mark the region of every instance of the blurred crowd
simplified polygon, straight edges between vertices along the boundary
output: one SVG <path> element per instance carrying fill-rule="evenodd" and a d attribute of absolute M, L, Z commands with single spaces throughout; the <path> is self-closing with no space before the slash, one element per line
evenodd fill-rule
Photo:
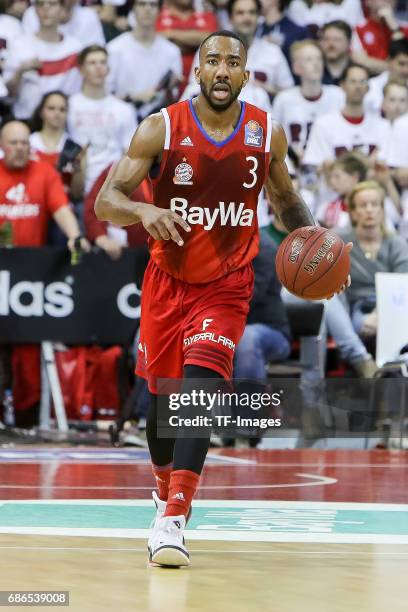
<path fill-rule="evenodd" d="M 112 164 L 124 153 L 137 126 L 147 115 L 180 99 L 192 97 L 200 91 L 193 74 L 200 42 L 216 29 L 232 29 L 247 42 L 250 80 L 239 97 L 270 112 L 286 131 L 289 148 L 287 163 L 291 176 L 318 222 L 341 233 L 355 244 L 352 254 L 352 284 L 346 301 L 335 298 L 327 309 L 326 325 L 344 357 L 361 376 L 372 376 L 376 368 L 371 356 L 376 332 L 375 275 L 376 271 L 408 272 L 408 11 L 405 0 L 166 0 L 65 0 L 0 0 L 0 110 L 1 126 L 0 193 L 0 246 L 36 246 L 67 243 L 72 248 L 78 236 L 85 251 L 93 243 L 114 259 L 120 257 L 122 247 L 143 245 L 147 238 L 142 228 L 123 229 L 97 220 L 92 209 L 96 195 Z M 284 359 L 290 352 L 290 334 L 284 314 L 273 322 L 272 309 L 258 305 L 256 316 L 249 320 L 245 346 L 262 361 L 247 360 L 243 349 L 238 352 L 240 374 L 258 376 L 267 361 Z M 278 245 L 286 234 L 265 200 L 261 198 L 258 217 L 265 241 Z M 282 337 L 265 342 L 265 330 L 251 331 L 250 326 L 260 324 L 279 331 Z M 140 201 L 149 199 L 149 184 L 142 184 L 132 197 Z M 281 299 L 272 279 L 271 291 L 260 300 Z"/>

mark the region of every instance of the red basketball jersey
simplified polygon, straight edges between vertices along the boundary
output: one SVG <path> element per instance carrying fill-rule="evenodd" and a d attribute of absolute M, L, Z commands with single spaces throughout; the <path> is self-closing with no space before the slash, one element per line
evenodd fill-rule
<path fill-rule="evenodd" d="M 201 125 L 191 101 L 182 101 L 162 110 L 166 128 L 165 144 L 159 174 L 153 179 L 153 201 L 156 206 L 171 209 L 184 218 L 191 228 L 191 233 L 177 227 L 185 242 L 182 248 L 172 241 L 151 240 L 151 257 L 158 266 L 172 276 L 189 283 L 207 283 L 243 266 L 252 260 L 258 252 L 257 202 L 269 168 L 272 123 L 270 115 L 252 105 L 242 102 L 240 118 L 234 132 L 222 142 L 215 141 L 207 134 Z"/>

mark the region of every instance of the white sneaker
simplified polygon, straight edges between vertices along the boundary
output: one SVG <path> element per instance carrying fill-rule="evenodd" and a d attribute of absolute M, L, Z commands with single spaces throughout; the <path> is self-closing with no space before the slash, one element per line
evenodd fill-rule
<path fill-rule="evenodd" d="M 149 562 L 164 566 L 173 566 L 177 567 L 189 565 L 189 554 L 185 546 L 183 532 L 186 522 L 183 514 L 178 516 L 169 516 L 156 519 L 154 527 L 148 542 L 149 558 Z"/>

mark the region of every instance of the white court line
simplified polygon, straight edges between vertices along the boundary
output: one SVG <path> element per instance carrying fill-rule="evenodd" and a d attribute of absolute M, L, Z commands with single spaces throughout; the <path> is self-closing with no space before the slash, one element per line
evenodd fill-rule
<path fill-rule="evenodd" d="M 322 462 L 310 463 L 257 463 L 255 467 L 299 467 L 306 468 L 310 467 L 327 468 L 372 468 L 370 467 L 379 468 L 401 468 L 408 469 L 408 461 L 404 463 L 396 464 L 377 464 L 363 463 L 359 464 L 355 463 L 351 464 L 341 463 L 325 463 L 323 460 Z"/>
<path fill-rule="evenodd" d="M 353 555 L 374 557 L 383 556 L 408 556 L 408 552 L 397 552 L 357 551 L 353 549 L 349 549 L 345 551 L 329 551 L 325 550 L 309 551 L 304 551 L 300 549 L 289 551 L 278 549 L 251 550 L 251 549 L 242 550 L 230 549 L 200 549 L 192 548 L 191 551 L 195 553 L 234 554 L 261 554 L 265 553 L 272 554 L 299 555 L 333 555 L 337 556 L 342 555 L 353 556 Z M 91 547 L 57 547 L 35 546 L 0 546 L 0 550 L 14 550 L 57 551 L 67 551 L 96 552 L 146 552 L 146 547 L 138 548 L 128 547 L 130 548 L 113 548 Z"/>
<path fill-rule="evenodd" d="M 233 464 L 246 466 L 244 465 L 258 465 L 256 461 L 257 460 L 253 460 L 244 458 L 233 457 L 228 455 L 221 455 L 209 453 L 207 456 L 209 458 L 218 460 L 225 461 L 224 465 Z M 218 466 L 221 464 L 211 464 L 211 466 Z"/>
<path fill-rule="evenodd" d="M 324 461 L 312 463 L 260 463 L 253 461 L 241 460 L 245 463 L 238 462 L 214 463 L 206 464 L 204 469 L 222 468 L 249 467 L 273 467 L 274 469 L 291 467 L 328 469 L 329 468 L 345 468 L 349 469 L 370 468 L 391 468 L 408 469 L 408 462 L 397 464 L 377 464 L 363 463 L 359 464 L 355 463 L 351 464 L 345 463 L 325 463 Z M 27 465 L 51 463 L 82 465 L 114 465 L 151 466 L 150 460 L 115 460 L 93 461 L 84 461 L 68 460 L 57 458 L 49 458 L 45 459 L 8 461 L 2 462 L 0 457 L 0 465 Z"/>
<path fill-rule="evenodd" d="M 295 476 L 312 480 L 312 482 L 284 483 L 278 484 L 262 484 L 240 485 L 206 485 L 200 486 L 200 490 L 253 489 L 264 489 L 310 487 L 315 486 L 321 486 L 334 484 L 339 481 L 335 478 L 328 477 L 317 475 L 296 473 Z M 131 490 L 151 490 L 153 486 L 121 486 L 83 485 L 75 486 L 71 485 L 67 486 L 61 485 L 50 485 L 50 489 L 61 490 Z M 43 484 L 33 485 L 6 485 L 0 484 L 0 489 L 39 489 L 43 488 Z"/>
<path fill-rule="evenodd" d="M 265 532 L 223 531 L 219 530 L 213 531 L 199 530 L 195 531 L 186 529 L 186 536 L 189 540 L 214 541 L 263 542 L 321 543 L 350 544 L 394 544 L 399 545 L 408 544 L 408 535 L 376 534 L 351 534 L 313 533 Z M 130 539 L 137 538 L 147 539 L 150 533 L 149 529 L 117 529 L 83 528 L 37 527 L 0 527 L 0 534 L 64 536 L 77 537 L 122 538 Z"/>
<path fill-rule="evenodd" d="M 193 507 L 215 508 L 254 509 L 265 509 L 274 510 L 278 509 L 305 510 L 352 510 L 375 511 L 389 511 L 408 512 L 408 504 L 388 503 L 358 502 L 333 502 L 311 501 L 287 501 L 265 500 L 194 500 Z M 23 500 L 20 499 L 16 500 L 4 500 L 0 501 L 0 507 L 8 504 L 31 505 L 72 505 L 101 506 L 144 507 L 150 507 L 153 512 L 154 505 L 152 499 L 141 499 L 137 500 L 125 499 L 46 499 Z"/>

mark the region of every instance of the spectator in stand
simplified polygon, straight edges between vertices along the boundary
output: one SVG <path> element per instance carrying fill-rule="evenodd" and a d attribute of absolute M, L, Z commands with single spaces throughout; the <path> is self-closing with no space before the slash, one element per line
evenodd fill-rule
<path fill-rule="evenodd" d="M 337 195 L 335 199 L 321 205 L 317 213 L 318 220 L 326 227 L 338 229 L 348 228 L 350 224 L 350 217 L 348 207 L 348 196 L 357 184 L 371 177 L 376 179 L 382 186 L 386 195 L 384 204 L 385 214 L 385 223 L 388 230 L 393 231 L 400 221 L 401 209 L 400 198 L 388 167 L 378 161 L 368 159 L 358 153 L 358 152 L 344 154 L 333 163 L 328 173 L 328 183 Z"/>
<path fill-rule="evenodd" d="M 71 97 L 68 112 L 68 132 L 71 138 L 83 147 L 87 147 L 85 185 L 85 194 L 89 191 L 95 181 L 107 164 L 117 161 L 127 149 L 137 126 L 134 109 L 128 104 L 112 95 L 106 93 L 106 80 L 108 72 L 108 58 L 106 48 L 95 45 L 85 48 L 81 53 L 78 60 L 83 80 L 82 91 Z"/>
<path fill-rule="evenodd" d="M 29 129 L 23 122 L 13 121 L 4 125 L 1 131 L 0 144 L 5 157 L 0 161 L 0 200 L 2 204 L 0 208 L 0 222 L 11 222 L 13 238 L 13 246 L 42 246 L 46 243 L 47 225 L 50 217 L 54 218 L 68 239 L 68 246 L 72 251 L 74 241 L 80 234 L 78 223 L 70 208 L 61 180 L 57 172 L 49 163 L 30 159 L 30 152 Z M 84 250 L 88 248 L 87 241 L 83 241 Z"/>
<path fill-rule="evenodd" d="M 31 121 L 31 128 L 33 132 L 30 137 L 30 147 L 34 156 L 42 161 L 47 161 L 54 167 L 58 166 L 60 156 L 68 137 L 66 127 L 68 108 L 68 99 L 62 92 L 56 91 L 45 94 Z M 60 171 L 67 194 L 71 201 L 80 201 L 83 195 L 84 183 L 84 156 L 82 152 Z"/>
<path fill-rule="evenodd" d="M 392 175 L 401 191 L 401 198 L 402 218 L 399 227 L 399 234 L 408 240 L 408 145 L 408 113 L 406 113 L 395 120 L 390 131 L 388 140 L 385 144 L 384 149 L 381 156 L 392 170 Z"/>
<path fill-rule="evenodd" d="M 232 29 L 247 43 L 248 53 L 246 69 L 250 72 L 250 79 L 253 84 L 264 89 L 267 93 L 271 97 L 281 90 L 294 85 L 294 81 L 288 64 L 280 48 L 276 44 L 268 42 L 265 38 L 255 38 L 261 7 L 260 0 L 229 0 L 228 9 Z M 194 58 L 193 69 L 190 75 L 190 82 L 195 82 L 194 70 L 198 65 L 198 52 Z"/>
<path fill-rule="evenodd" d="M 366 159 L 357 153 L 345 153 L 334 162 L 328 174 L 328 182 L 331 188 L 336 192 L 337 196 L 335 199 L 322 205 L 317 212 L 317 218 L 320 223 L 327 228 L 343 229 L 350 226 L 350 218 L 348 209 L 347 198 L 349 194 L 356 185 L 366 179 L 368 169 Z"/>
<path fill-rule="evenodd" d="M 275 97 L 273 107 L 273 117 L 284 127 L 289 145 L 299 164 L 301 163 L 310 130 L 317 117 L 336 109 L 340 110 L 344 104 L 344 93 L 341 88 L 333 85 L 322 85 L 323 67 L 323 56 L 317 42 L 309 39 L 293 43 L 291 50 L 293 72 L 300 78 L 300 86 L 289 88 L 281 92 Z"/>
<path fill-rule="evenodd" d="M 345 71 L 351 63 L 350 48 L 352 33 L 350 26 L 345 21 L 334 21 L 325 24 L 321 30 L 320 41 L 320 45 L 323 52 L 324 62 L 323 84 L 340 85 L 343 79 Z"/>
<path fill-rule="evenodd" d="M 81 80 L 77 65 L 77 57 L 82 45 L 76 39 L 60 34 L 58 27 L 61 15 L 62 5 L 60 0 L 36 0 L 35 9 L 40 21 L 40 28 L 37 34 L 20 36 L 11 43 L 4 70 L 4 78 L 10 94 L 14 99 L 13 110 L 15 117 L 21 119 L 29 119 L 38 105 L 44 93 L 58 89 L 69 95 L 75 93 L 80 90 Z"/>
<path fill-rule="evenodd" d="M 246 68 L 251 74 L 251 78 L 258 85 L 264 88 L 271 98 L 279 91 L 295 84 L 287 61 L 279 46 L 262 38 L 255 37 L 261 12 L 260 0 L 229 0 L 228 8 L 232 29 L 246 41 L 248 48 L 248 56 Z"/>
<path fill-rule="evenodd" d="M 13 120 L 2 127 L 0 138 L 0 143 L 4 156 L 0 163 L 0 227 L 9 226 L 11 236 L 11 245 L 15 247 L 40 247 L 46 244 L 48 223 L 52 216 L 68 239 L 68 248 L 72 251 L 75 246 L 75 239 L 80 237 L 80 231 L 78 223 L 70 208 L 60 177 L 48 162 L 30 160 L 29 128 L 23 123 Z M 14 403 L 17 410 L 27 409 L 40 401 L 40 371 L 39 348 L 34 345 L 13 347 L 12 361 L 13 365 L 13 380 L 20 383 L 14 387 Z M 89 250 L 89 243 L 82 237 L 81 246 L 85 251 Z"/>
<path fill-rule="evenodd" d="M 84 220 L 86 237 L 97 246 L 103 250 L 111 259 L 116 260 L 120 258 L 123 247 L 138 247 L 147 245 L 147 241 L 148 235 L 141 223 L 135 224 L 125 227 L 116 226 L 108 222 L 104 222 L 97 219 L 94 209 L 96 198 L 110 170 L 111 165 L 104 169 L 100 176 L 98 177 L 85 199 L 84 206 Z M 148 181 L 144 180 L 141 184 L 130 196 L 133 201 L 138 202 L 152 202 L 152 197 L 150 185 Z"/>
<path fill-rule="evenodd" d="M 384 156 L 389 166 L 398 170 L 394 174 L 402 188 L 408 187 L 408 149 L 407 145 L 408 139 L 408 113 L 406 113 L 395 120 L 387 142 L 385 148 L 385 154 Z"/>
<path fill-rule="evenodd" d="M 408 24 L 404 25 L 398 22 L 395 15 L 395 10 L 396 0 L 366 0 L 365 2 L 367 17 L 366 21 L 356 27 L 356 36 L 353 46 L 353 60 L 365 66 L 372 72 L 377 74 L 386 70 L 387 66 L 386 60 L 388 58 L 391 41 L 401 40 L 408 36 Z"/>
<path fill-rule="evenodd" d="M 228 14 L 227 6 L 228 4 L 228 0 L 209 0 L 208 3 L 211 7 L 216 17 L 219 29 L 226 29 L 230 30 L 231 26 Z"/>
<path fill-rule="evenodd" d="M 15 17 L 5 14 L 8 0 L 1 0 L 0 5 L 0 126 L 3 121 L 10 113 L 9 106 L 8 91 L 2 75 L 4 65 L 7 55 L 7 53 L 10 42 L 21 34 L 21 26 L 19 21 Z"/>
<path fill-rule="evenodd" d="M 6 7 L 6 13 L 11 16 L 15 18 L 20 22 L 21 22 L 23 15 L 27 8 L 29 1 L 27 0 L 8 0 Z"/>
<path fill-rule="evenodd" d="M 21 25 L 18 19 L 9 15 L 5 14 L 7 6 L 7 0 L 2 0 L 0 7 L 0 52 L 1 68 L 2 68 L 10 42 L 22 34 L 22 30 Z"/>
<path fill-rule="evenodd" d="M 66 125 L 68 106 L 68 97 L 62 92 L 57 90 L 48 93 L 44 95 L 31 120 L 30 124 L 32 131 L 30 138 L 30 144 L 31 150 L 40 160 L 49 162 L 56 168 L 59 156 L 67 139 Z"/>
<path fill-rule="evenodd" d="M 59 27 L 59 31 L 64 35 L 76 38 L 81 44 L 81 48 L 94 44 L 105 45 L 105 39 L 101 23 L 97 15 L 93 9 L 86 6 L 80 6 L 78 0 L 62 0 L 62 12 Z M 34 34 L 39 31 L 40 25 L 34 6 L 29 6 L 25 12 L 23 18 L 22 23 L 25 33 L 30 34 Z"/>
<path fill-rule="evenodd" d="M 368 156 L 378 149 L 388 136 L 389 126 L 386 120 L 371 113 L 364 114 L 364 98 L 368 90 L 368 70 L 361 66 L 351 65 L 346 70 L 342 84 L 346 97 L 345 107 L 341 110 L 335 110 L 317 119 L 312 127 L 303 160 L 303 165 L 323 168 L 324 162 L 331 162 L 347 151 L 358 150 L 363 154 Z"/>
<path fill-rule="evenodd" d="M 384 96 L 381 109 L 384 118 L 392 124 L 397 119 L 408 112 L 408 85 L 393 81 L 389 81 L 384 88 Z"/>
<path fill-rule="evenodd" d="M 263 17 L 260 22 L 256 35 L 280 46 L 288 62 L 291 63 L 290 50 L 291 45 L 295 42 L 308 38 L 308 29 L 298 25 L 287 16 L 286 10 L 290 3 L 290 0 L 262 0 L 262 11 Z"/>
<path fill-rule="evenodd" d="M 7 14 L 5 14 L 9 6 L 9 0 L 1 0 L 0 5 L 0 125 L 11 118 L 12 116 L 10 108 L 10 99 L 8 95 L 8 90 L 5 84 L 2 74 L 10 43 L 15 38 L 21 35 L 22 31 L 20 22 L 17 18 Z"/>
<path fill-rule="evenodd" d="M 182 62 L 180 50 L 175 44 L 156 33 L 155 27 L 162 1 L 156 0 L 135 0 L 134 9 L 136 24 L 132 32 L 122 34 L 109 43 L 107 47 L 109 56 L 110 73 L 108 79 L 109 89 L 120 98 L 132 102 L 137 108 L 139 122 L 148 115 L 171 102 L 171 92 L 175 84 L 182 81 Z"/>
<path fill-rule="evenodd" d="M 340 1 L 328 0 L 294 0 L 289 4 L 288 15 L 295 23 L 303 26 L 307 26 L 311 34 L 315 33 L 318 28 L 331 21 L 340 20 L 347 22 L 352 27 L 363 20 L 363 15 L 360 0 L 344 0 Z"/>
<path fill-rule="evenodd" d="M 193 0 L 168 0 L 167 4 L 161 11 L 155 28 L 164 36 L 174 43 L 179 46 L 182 54 L 183 64 L 183 75 L 186 82 L 190 72 L 195 53 L 202 41 L 211 33 L 218 29 L 218 25 L 217 20 L 214 14 L 210 12 L 195 12 Z"/>
<path fill-rule="evenodd" d="M 390 234 L 386 231 L 384 223 L 384 205 L 385 193 L 379 184 L 374 181 L 367 181 L 357 184 L 349 196 L 349 206 L 353 229 L 343 236 L 344 240 L 353 242 L 353 248 L 350 254 L 352 285 L 347 289 L 346 293 L 350 306 L 351 317 L 355 330 L 372 345 L 376 335 L 377 327 L 375 276 L 377 272 L 393 272 L 408 273 L 408 245 L 402 237 Z"/>
<path fill-rule="evenodd" d="M 377 76 L 370 79 L 369 84 L 369 91 L 364 102 L 366 110 L 379 113 L 382 109 L 384 93 L 384 88 L 388 82 L 392 81 L 408 87 L 408 38 L 404 38 L 399 40 L 391 41 L 389 50 L 388 69 Z"/>

